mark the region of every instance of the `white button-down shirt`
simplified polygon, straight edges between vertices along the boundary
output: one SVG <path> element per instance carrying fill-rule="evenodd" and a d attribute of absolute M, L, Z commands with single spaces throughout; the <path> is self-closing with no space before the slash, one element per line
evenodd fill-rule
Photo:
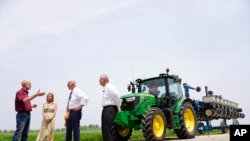
<path fill-rule="evenodd" d="M 109 83 L 107 83 L 104 87 L 103 93 L 103 97 L 102 106 L 108 106 L 112 105 L 113 106 L 117 106 L 119 109 L 121 101 L 118 95 L 118 92 L 114 85 L 113 85 Z"/>
<path fill-rule="evenodd" d="M 69 102 L 69 109 L 73 109 L 80 106 L 86 106 L 89 100 L 88 96 L 83 92 L 79 88 L 75 87 L 72 92 L 70 101 Z"/>

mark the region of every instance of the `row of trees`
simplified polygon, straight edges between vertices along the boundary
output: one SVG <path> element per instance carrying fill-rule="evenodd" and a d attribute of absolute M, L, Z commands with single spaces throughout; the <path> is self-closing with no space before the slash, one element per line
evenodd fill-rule
<path fill-rule="evenodd" d="M 100 126 L 96 124 L 88 124 L 90 125 L 86 125 L 80 126 L 80 130 L 100 130 Z M 66 129 L 64 128 L 60 128 L 56 129 L 56 131 L 63 131 Z"/>
<path fill-rule="evenodd" d="M 100 129 L 99 125 L 95 124 L 97 125 L 91 124 L 87 125 L 85 125 L 80 127 L 80 130 L 95 130 Z"/>
<path fill-rule="evenodd" d="M 0 133 L 3 133 L 4 131 L 4 133 L 12 131 L 13 130 L 0 130 Z"/>
<path fill-rule="evenodd" d="M 88 124 L 90 125 L 86 125 L 80 126 L 80 130 L 100 130 L 100 126 L 96 124 Z M 9 132 L 13 133 L 15 131 L 13 130 L 0 130 L 0 133 L 5 133 Z M 65 128 L 59 128 L 57 129 L 55 130 L 57 131 L 65 131 Z M 31 130 L 31 132 L 36 132 L 39 130 Z"/>

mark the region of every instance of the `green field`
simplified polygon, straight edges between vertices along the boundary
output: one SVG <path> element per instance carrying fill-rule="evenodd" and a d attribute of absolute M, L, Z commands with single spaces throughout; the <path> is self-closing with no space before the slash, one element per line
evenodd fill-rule
<path fill-rule="evenodd" d="M 102 141 L 102 135 L 100 130 L 95 130 L 91 131 L 81 131 L 81 141 Z M 61 131 L 57 131 L 56 133 L 55 131 L 55 141 L 64 141 L 65 139 L 65 132 Z M 0 133 L 0 141 L 11 141 L 11 140 L 13 133 Z M 143 136 L 141 131 L 134 131 L 131 137 L 131 140 L 139 140 L 139 139 L 143 140 Z M 35 141 L 37 136 L 38 132 L 30 132 L 29 135 L 29 141 Z M 167 130 L 167 132 L 166 136 L 169 137 L 175 137 L 175 134 L 173 130 Z M 218 134 L 222 132 L 219 130 L 214 130 L 212 131 L 206 132 L 206 134 Z"/>

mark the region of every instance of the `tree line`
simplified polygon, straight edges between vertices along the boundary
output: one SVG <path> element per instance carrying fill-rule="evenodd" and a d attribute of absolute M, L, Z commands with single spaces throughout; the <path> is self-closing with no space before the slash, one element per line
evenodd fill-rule
<path fill-rule="evenodd" d="M 80 130 L 84 131 L 89 130 L 101 130 L 101 127 L 99 125 L 95 124 L 88 124 L 90 125 L 86 125 L 80 126 Z M 15 131 L 13 130 L 9 130 L 3 129 L 5 130 L 0 130 L 0 133 L 9 133 L 9 132 L 13 133 Z M 65 131 L 65 128 L 58 128 L 56 129 L 54 130 L 56 131 Z M 40 130 L 38 130 L 30 130 L 30 132 L 36 132 Z"/>

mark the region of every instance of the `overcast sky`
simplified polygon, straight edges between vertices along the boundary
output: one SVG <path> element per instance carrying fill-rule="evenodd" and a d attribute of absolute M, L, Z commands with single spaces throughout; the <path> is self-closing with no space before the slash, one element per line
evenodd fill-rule
<path fill-rule="evenodd" d="M 199 99 L 204 95 L 204 86 L 206 85 L 216 94 L 221 95 L 225 98 L 239 103 L 246 115 L 245 119 L 239 121 L 244 124 L 249 123 L 250 110 L 249 106 L 250 84 L 250 4 L 249 0 L 142 0 L 76 0 L 72 1 L 64 0 L 45 0 L 41 1 L 25 0 L 20 1 L 8 0 L 0 0 L 0 82 L 1 86 L 0 101 L 0 130 L 7 129 L 16 129 L 14 104 L 15 94 L 20 88 L 20 82 L 25 79 L 29 80 L 33 83 L 29 94 L 33 94 L 39 89 L 46 92 L 53 92 L 58 105 L 58 113 L 56 117 L 56 128 L 63 128 L 63 115 L 67 102 L 69 91 L 66 86 L 68 80 L 76 80 L 79 87 L 90 96 L 89 106 L 83 108 L 83 117 L 80 125 L 91 124 L 100 124 L 101 118 L 101 108 L 102 89 L 98 81 L 100 75 L 104 73 L 109 75 L 111 81 L 117 88 L 122 96 L 127 93 L 126 87 L 130 80 L 154 76 L 164 72 L 167 66 L 172 74 L 178 74 L 183 81 L 195 86 L 199 85 L 203 88 L 201 93 L 191 93 L 191 97 Z M 31 129 L 39 129 L 42 120 L 41 111 L 42 103 L 46 102 L 44 96 L 31 101 L 38 104 L 38 108 L 32 111 Z"/>

